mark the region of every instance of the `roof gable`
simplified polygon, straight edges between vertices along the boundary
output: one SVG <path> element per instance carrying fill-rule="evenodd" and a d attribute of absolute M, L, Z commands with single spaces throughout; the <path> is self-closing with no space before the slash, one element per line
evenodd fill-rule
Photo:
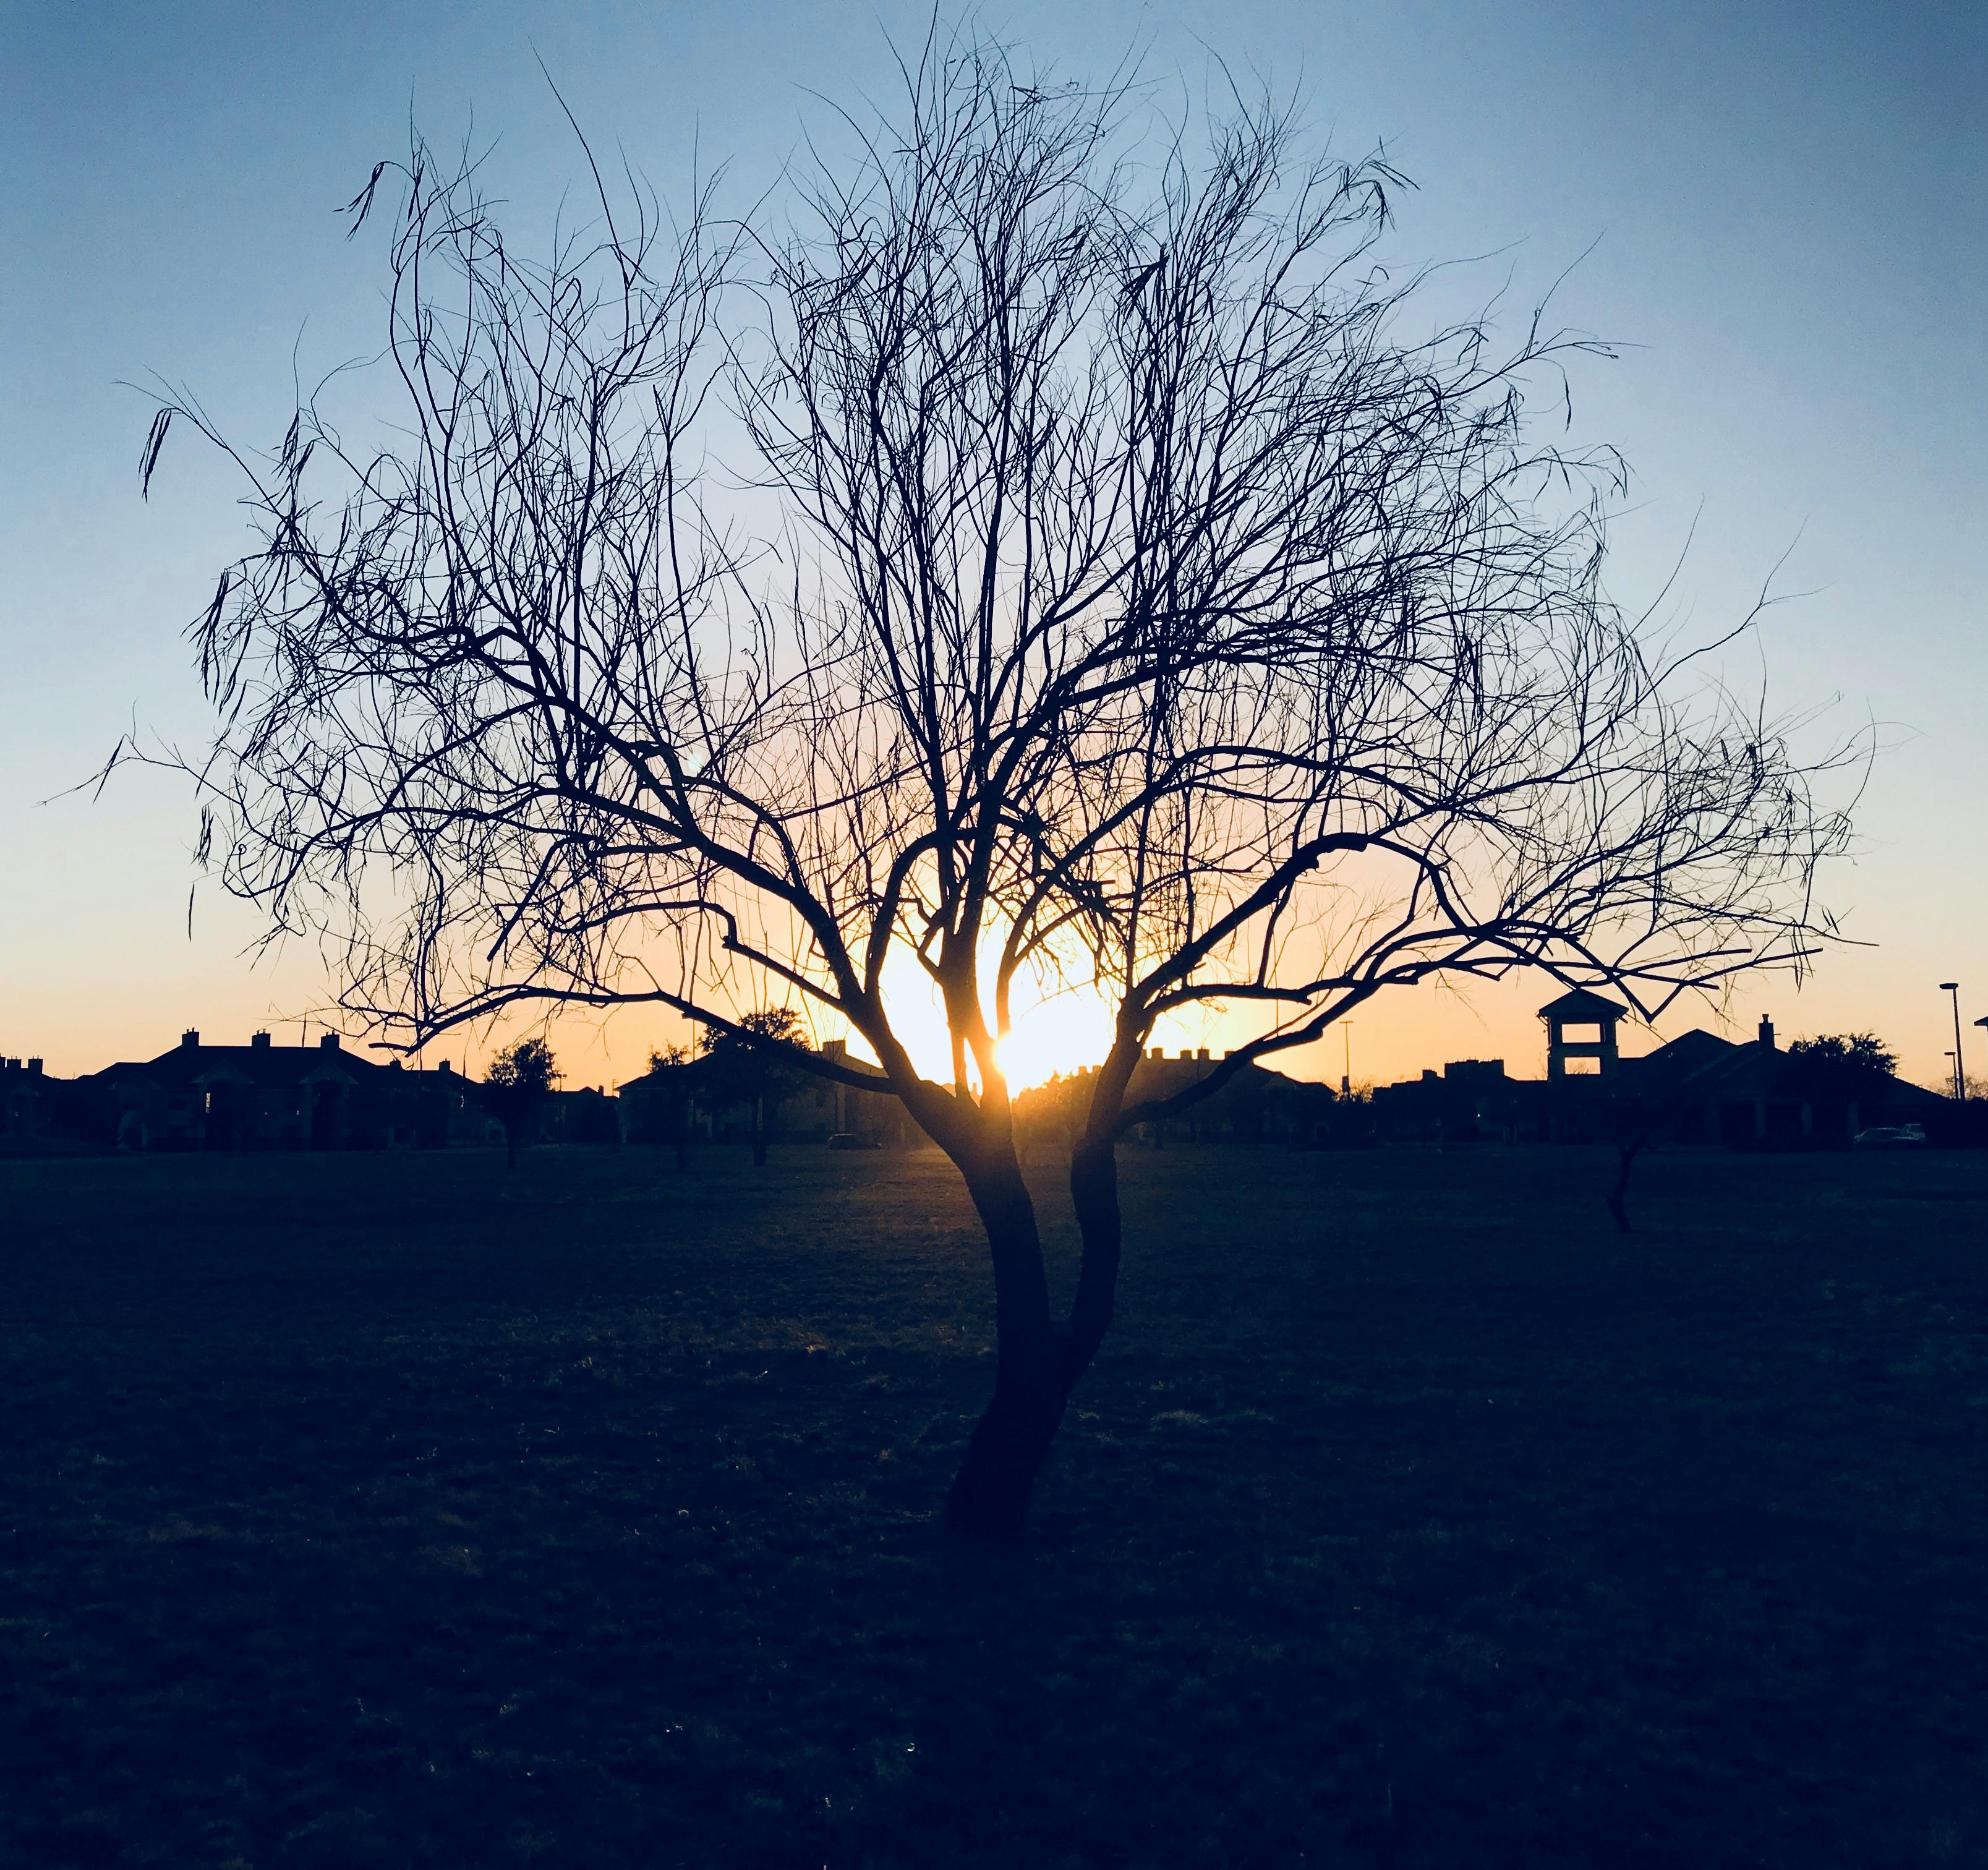
<path fill-rule="evenodd" d="M 1538 1009 L 1538 1017 L 1567 1022 L 1589 1023 L 1611 1023 L 1627 1016 L 1629 1009 L 1584 989 L 1575 989 Z"/>
<path fill-rule="evenodd" d="M 316 1047 L 181 1045 L 148 1061 L 120 1062 L 95 1075 L 101 1078 L 143 1078 L 158 1085 L 194 1087 L 230 1084 L 273 1087 L 292 1087 L 308 1084 L 370 1084 L 392 1073 L 392 1069 L 338 1049 Z"/>

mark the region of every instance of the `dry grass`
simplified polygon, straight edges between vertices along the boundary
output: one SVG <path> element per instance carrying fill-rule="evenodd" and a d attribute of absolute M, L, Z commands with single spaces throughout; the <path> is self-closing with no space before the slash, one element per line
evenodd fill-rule
<path fill-rule="evenodd" d="M 1601 1159 L 1573 1151 L 1338 1156 L 1134 1154 L 1126 1166 L 1132 1239 L 1121 1323 L 1073 1418 L 1026 1548 L 993 1556 L 948 1547 L 931 1517 L 988 1379 L 989 1293 L 969 1211 L 942 1161 L 792 1151 L 761 1177 L 729 1151 L 678 1178 L 664 1155 L 540 1151 L 510 1178 L 487 1156 L 0 1163 L 8 1393 L 0 1728 L 13 1795 L 0 1807 L 0 1862 L 25 1865 L 1878 1865 L 1986 1862 L 1988 1159 L 1659 1158 L 1629 1240 L 1608 1231 Z"/>

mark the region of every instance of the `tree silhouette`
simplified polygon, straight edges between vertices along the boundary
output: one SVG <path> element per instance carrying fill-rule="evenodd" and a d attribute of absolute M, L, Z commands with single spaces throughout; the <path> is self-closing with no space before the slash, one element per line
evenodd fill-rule
<path fill-rule="evenodd" d="M 519 1149 L 534 1139 L 546 1098 L 561 1076 L 549 1046 L 539 1038 L 525 1038 L 499 1052 L 492 1059 L 483 1083 L 484 1099 L 503 1128 L 506 1145 L 507 1166 L 515 1168 Z"/>
<path fill-rule="evenodd" d="M 806 1068 L 799 1016 L 792 1009 L 785 1007 L 744 1014 L 733 1024 L 709 1028 L 700 1037 L 699 1046 L 705 1066 L 707 1094 L 715 1104 L 743 1103 L 748 1111 L 748 1138 L 756 1167 L 766 1166 L 769 1131 L 776 1119 L 780 1102 L 795 1088 Z"/>
<path fill-rule="evenodd" d="M 951 1523 L 986 1535 L 1016 1530 L 1072 1392 L 1110 1327 L 1121 1249 L 1116 1145 L 1387 991 L 1540 967 L 1566 984 L 1610 984 L 1643 1013 L 1750 966 L 1799 964 L 1828 925 L 1810 895 L 1814 867 L 1844 837 L 1780 729 L 1612 605 L 1601 582 L 1604 517 L 1620 464 L 1557 440 L 1565 365 L 1601 347 L 1533 317 L 1506 343 L 1483 320 L 1429 327 L 1418 287 L 1375 259 L 1402 180 L 1385 162 L 1312 156 L 1287 112 L 1240 105 L 1198 132 L 1157 120 L 1142 90 L 1052 83 L 987 42 L 933 39 L 890 120 L 858 123 L 750 227 L 597 184 L 599 215 L 535 262 L 507 242 L 471 170 L 413 150 L 388 249 L 387 343 L 399 425 L 375 454 L 307 401 L 271 455 L 237 451 L 259 543 L 225 573 L 196 635 L 223 729 L 201 770 L 225 880 L 282 928 L 313 927 L 342 942 L 345 1004 L 407 1043 L 515 1004 L 664 1006 L 743 1040 L 737 1011 L 779 993 L 872 1053 L 915 1121 L 958 1165 L 988 1235 L 999 1344 L 993 1392 L 949 1496 Z M 999 1048 L 1021 996 L 1097 993 L 1113 1014 L 1069 1168 L 1083 1261 L 1067 1312 L 1054 1311 Z M 1256 1022 L 1224 1063 L 1169 1097 L 1128 1094 L 1156 1022 L 1212 1006 Z M 934 984 L 951 1043 L 945 1080 L 926 1077 L 908 1049 L 900 969 Z M 877 1082 L 820 1051 L 793 1062 L 865 1090 Z M 720 440 L 749 451 L 729 475 L 706 467 Z M 189 397 L 164 408 L 224 440 Z"/>
<path fill-rule="evenodd" d="M 1787 1048 L 1789 1058 L 1808 1066 L 1843 1068 L 1861 1073 L 1890 1074 L 1896 1071 L 1898 1057 L 1874 1033 L 1863 1033 L 1845 1035 L 1825 1035 L 1793 1041 Z"/>
<path fill-rule="evenodd" d="M 673 1045 L 650 1053 L 647 1075 L 651 1084 L 654 1105 L 662 1128 L 673 1145 L 678 1171 L 686 1172 L 689 1166 L 689 1147 L 695 1102 L 695 1060 L 685 1047 Z"/>

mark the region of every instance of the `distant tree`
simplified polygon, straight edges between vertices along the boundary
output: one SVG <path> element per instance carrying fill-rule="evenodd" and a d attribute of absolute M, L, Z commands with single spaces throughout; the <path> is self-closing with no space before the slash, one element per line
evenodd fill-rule
<path fill-rule="evenodd" d="M 1599 1106 L 1603 1135 L 1616 1149 L 1615 1175 L 1604 1198 L 1618 1234 L 1634 1232 L 1628 1205 L 1634 1168 L 1639 1156 L 1674 1139 L 1689 1119 L 1691 1105 L 1676 1084 L 1660 1076 L 1646 1074 L 1636 1089 L 1607 1098 Z"/>
<path fill-rule="evenodd" d="M 1286 1049 L 1312 1043 L 1371 997 L 1539 968 L 1565 985 L 1610 985 L 1645 1013 L 1751 967 L 1797 967 L 1832 931 L 1814 878 L 1848 830 L 1773 717 L 1723 687 L 1702 644 L 1662 641 L 1611 600 L 1603 576 L 1607 508 L 1626 482 L 1614 452 L 1565 442 L 1564 370 L 1601 346 L 1534 317 L 1501 339 L 1485 319 L 1430 316 L 1418 276 L 1377 254 L 1404 183 L 1384 159 L 1334 161 L 1270 100 L 1168 123 L 1138 84 L 1053 82 L 987 41 L 933 35 L 895 111 L 853 127 L 749 225 L 598 181 L 597 214 L 537 259 L 503 229 L 477 175 L 417 144 L 401 172 L 383 299 L 394 427 L 377 448 L 307 403 L 265 455 L 232 446 L 191 397 L 164 403 L 140 458 L 147 477 L 176 418 L 230 452 L 257 533 L 194 631 L 220 725 L 197 771 L 225 880 L 281 931 L 317 928 L 347 960 L 343 1003 L 408 1044 L 516 1003 L 664 1006 L 752 1049 L 735 1006 L 785 992 L 867 1047 L 913 1120 L 954 1162 L 985 1226 L 996 1303 L 993 1388 L 947 1503 L 954 1527 L 997 1537 L 1017 1531 L 1073 1394 L 1111 1327 L 1122 1248 L 1117 1149 Z M 1067 1311 L 1055 1305 L 1000 1050 L 1019 998 L 1062 980 L 1103 1000 L 1113 1036 L 1090 1079 L 1067 1180 L 1083 1255 Z M 1131 1091 L 1155 1026 L 1217 1005 L 1256 1022 L 1206 1076 L 1161 1095 Z M 944 1007 L 949 1067 L 935 1079 L 912 1059 L 893 981 L 922 969 Z M 823 1053 L 780 1058 L 865 1091 L 877 1080 Z M 396 184 L 383 162 L 353 204 L 360 219 Z"/>
<path fill-rule="evenodd" d="M 1892 1074 L 1897 1071 L 1898 1057 L 1874 1033 L 1860 1033 L 1844 1035 L 1825 1035 L 1793 1041 L 1787 1048 L 1788 1057 L 1807 1066 L 1845 1067 L 1861 1073 Z"/>
<path fill-rule="evenodd" d="M 748 1111 L 748 1136 L 755 1166 L 766 1166 L 768 1134 L 776 1121 L 779 1105 L 799 1084 L 808 1053 L 796 1013 L 784 1007 L 742 1015 L 733 1025 L 708 1029 L 699 1040 L 705 1067 L 705 1087 L 713 1103 L 742 1103 Z"/>
<path fill-rule="evenodd" d="M 650 1053 L 646 1079 L 651 1104 L 657 1124 L 673 1145 L 678 1172 L 687 1172 L 696 1095 L 696 1059 L 687 1048 L 673 1044 Z"/>
<path fill-rule="evenodd" d="M 529 1037 L 502 1050 L 492 1060 L 482 1085 L 486 1105 L 503 1127 L 506 1143 L 507 1166 L 515 1167 L 519 1150 L 534 1139 L 546 1098 L 561 1076 L 550 1049 L 543 1040 Z"/>

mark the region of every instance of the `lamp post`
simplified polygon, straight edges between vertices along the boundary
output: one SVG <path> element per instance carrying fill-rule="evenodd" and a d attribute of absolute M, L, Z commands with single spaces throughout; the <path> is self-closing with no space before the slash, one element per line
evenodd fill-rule
<path fill-rule="evenodd" d="M 1354 1023 L 1349 1020 L 1342 1022 L 1344 1047 L 1343 1072 L 1341 1093 L 1342 1098 L 1350 1097 L 1350 1033 L 1351 1026 Z"/>
<path fill-rule="evenodd" d="M 1961 1026 L 1958 1006 L 1958 982 L 1939 982 L 1940 990 L 1949 992 L 1952 998 L 1955 1047 L 1953 1050 L 1954 1095 L 1956 1102 L 1963 1102 L 1965 1097 L 1965 1082 L 1962 1050 Z"/>

